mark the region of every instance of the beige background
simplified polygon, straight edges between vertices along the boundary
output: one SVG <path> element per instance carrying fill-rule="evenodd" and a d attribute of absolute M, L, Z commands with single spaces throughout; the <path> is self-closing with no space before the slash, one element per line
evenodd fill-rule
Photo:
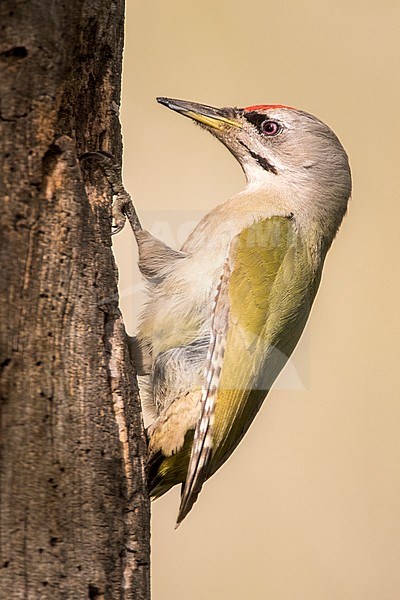
<path fill-rule="evenodd" d="M 277 102 L 296 106 L 318 115 L 335 130 L 350 154 L 355 190 L 349 212 L 327 260 L 322 284 L 305 335 L 286 374 L 282 376 L 239 449 L 203 490 L 197 505 L 178 531 L 173 531 L 179 500 L 178 488 L 153 504 L 153 592 L 155 600 L 394 600 L 400 599 L 399 360 L 399 159 L 399 0 L 359 0 L 249 1 L 128 0 L 123 105 L 125 181 L 145 225 L 171 243 L 179 243 L 193 220 L 243 187 L 243 173 L 228 152 L 207 134 L 154 101 L 157 94 L 219 105 L 244 105 Z M 122 305 L 128 329 L 134 331 L 139 298 L 135 248 L 128 227 L 114 242 L 120 268 Z"/>

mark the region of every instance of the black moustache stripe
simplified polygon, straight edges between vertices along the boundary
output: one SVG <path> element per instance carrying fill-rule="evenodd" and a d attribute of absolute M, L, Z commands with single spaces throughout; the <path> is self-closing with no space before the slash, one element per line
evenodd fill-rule
<path fill-rule="evenodd" d="M 244 146 L 251 156 L 263 169 L 276 175 L 278 174 L 278 172 L 275 166 L 273 165 L 266 159 L 260 155 L 252 151 L 247 145 L 240 141 L 240 145 Z"/>

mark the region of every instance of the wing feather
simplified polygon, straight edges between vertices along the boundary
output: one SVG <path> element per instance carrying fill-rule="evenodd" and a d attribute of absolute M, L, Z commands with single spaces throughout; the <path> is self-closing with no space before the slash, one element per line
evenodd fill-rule
<path fill-rule="evenodd" d="M 291 217 L 276 216 L 256 222 L 245 229 L 232 241 L 218 288 L 211 323 L 211 335 L 206 364 L 204 387 L 202 391 L 201 414 L 195 429 L 186 480 L 183 486 L 181 502 L 177 524 L 181 522 L 195 502 L 205 480 L 213 474 L 229 456 L 242 438 L 260 407 L 272 384 L 293 350 L 305 325 L 318 286 L 322 263 L 314 268 L 307 245 L 297 231 Z"/>

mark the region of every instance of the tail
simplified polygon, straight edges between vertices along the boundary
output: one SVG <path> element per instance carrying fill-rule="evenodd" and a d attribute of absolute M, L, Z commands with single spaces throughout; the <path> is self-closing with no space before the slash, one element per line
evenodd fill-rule
<path fill-rule="evenodd" d="M 160 450 L 150 457 L 147 464 L 147 478 L 149 494 L 152 499 L 158 498 L 164 494 L 175 485 L 184 483 L 186 479 L 194 431 L 191 430 L 186 433 L 184 444 L 180 451 L 171 456 L 164 456 Z"/>
<path fill-rule="evenodd" d="M 163 462 L 167 458 L 159 451 L 149 458 L 147 465 L 147 484 L 149 493 L 151 498 L 155 499 L 161 496 L 169 490 L 174 484 L 169 485 L 166 481 L 163 481 L 163 475 L 161 474 Z"/>

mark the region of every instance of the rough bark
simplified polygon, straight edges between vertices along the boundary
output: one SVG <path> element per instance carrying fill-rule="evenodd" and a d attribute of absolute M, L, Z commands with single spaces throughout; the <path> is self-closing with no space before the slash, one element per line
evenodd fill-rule
<path fill-rule="evenodd" d="M 118 304 L 115 267 L 110 242 L 110 190 L 99 170 L 86 181 L 77 157 L 86 151 L 105 150 L 120 160 L 122 148 L 118 116 L 123 38 L 124 0 L 71 0 L 62 3 L 51 0 L 2 0 L 0 4 L 0 63 L 1 191 L 0 242 L 1 270 L 0 327 L 1 336 L 0 439 L 0 598 L 20 599 L 149 599 L 149 504 L 145 488 L 144 463 L 146 448 L 135 381 Z"/>

